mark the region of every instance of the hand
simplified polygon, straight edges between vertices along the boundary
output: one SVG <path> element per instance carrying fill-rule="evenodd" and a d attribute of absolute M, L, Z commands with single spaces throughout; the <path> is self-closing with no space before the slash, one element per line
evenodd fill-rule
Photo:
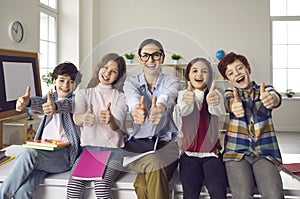
<path fill-rule="evenodd" d="M 47 98 L 47 102 L 42 105 L 43 110 L 45 115 L 52 115 L 54 114 L 56 110 L 56 106 L 52 99 L 51 95 L 51 91 L 49 91 L 48 94 Z"/>
<path fill-rule="evenodd" d="M 141 103 L 136 105 L 135 105 L 133 113 L 133 120 L 135 124 L 144 124 L 147 114 L 147 110 L 145 102 L 145 97 L 143 96 L 141 96 Z"/>
<path fill-rule="evenodd" d="M 16 111 L 24 111 L 29 103 L 30 99 L 30 86 L 27 86 L 25 94 L 23 96 L 19 97 L 16 103 Z"/>
<path fill-rule="evenodd" d="M 157 99 L 155 95 L 152 99 L 152 103 L 150 111 L 149 119 L 149 123 L 155 125 L 159 124 L 160 121 L 162 117 L 164 112 L 165 112 L 165 106 L 164 108 L 162 104 L 158 105 L 156 103 Z"/>
<path fill-rule="evenodd" d="M 260 85 L 260 99 L 265 107 L 269 109 L 272 109 L 275 105 L 275 100 L 272 94 L 267 91 L 265 91 L 265 85 L 266 84 L 262 83 Z"/>
<path fill-rule="evenodd" d="M 95 117 L 95 116 L 92 111 L 92 105 L 89 105 L 88 109 L 82 116 L 82 120 L 83 126 L 92 127 L 94 125 Z"/>
<path fill-rule="evenodd" d="M 235 90 L 233 91 L 234 97 L 233 101 L 231 105 L 231 110 L 237 118 L 245 117 L 244 116 L 244 110 L 242 102 L 239 96 L 237 91 Z"/>
<path fill-rule="evenodd" d="M 106 109 L 105 110 L 101 110 L 100 112 L 100 116 L 99 120 L 101 124 L 109 124 L 111 120 L 112 117 L 110 109 L 111 105 L 111 103 L 110 101 L 107 105 Z"/>
<path fill-rule="evenodd" d="M 188 86 L 183 95 L 183 99 L 185 103 L 189 105 L 194 103 L 195 97 L 195 93 L 193 92 L 193 88 L 189 80 L 188 82 Z"/>
<path fill-rule="evenodd" d="M 207 100 L 208 105 L 213 106 L 218 106 L 220 103 L 220 97 L 218 93 L 215 89 L 215 81 L 213 81 L 210 88 L 209 92 L 207 96 L 207 98 L 208 102 Z"/>

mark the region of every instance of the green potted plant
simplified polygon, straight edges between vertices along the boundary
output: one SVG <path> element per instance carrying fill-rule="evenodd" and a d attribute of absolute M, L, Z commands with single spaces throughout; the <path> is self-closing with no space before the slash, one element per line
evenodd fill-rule
<path fill-rule="evenodd" d="M 126 53 L 125 56 L 126 60 L 127 58 L 128 63 L 131 63 L 129 64 L 133 63 L 133 60 L 135 56 L 133 53 Z"/>
<path fill-rule="evenodd" d="M 46 73 L 48 74 L 42 75 L 42 80 L 46 83 L 47 87 L 51 86 L 53 82 L 52 79 L 52 72 L 49 71 L 49 72 Z"/>
<path fill-rule="evenodd" d="M 295 94 L 292 90 L 293 89 L 287 89 L 285 93 L 285 95 L 289 98 L 293 97 L 294 93 Z"/>
<path fill-rule="evenodd" d="M 177 64 L 178 64 L 178 61 L 183 57 L 181 55 L 177 54 L 172 54 L 171 57 L 172 60 L 174 60 L 174 63 Z"/>

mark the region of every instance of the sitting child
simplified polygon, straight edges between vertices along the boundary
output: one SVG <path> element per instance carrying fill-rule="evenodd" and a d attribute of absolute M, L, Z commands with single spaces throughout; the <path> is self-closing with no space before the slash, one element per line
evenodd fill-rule
<path fill-rule="evenodd" d="M 178 92 L 178 99 L 173 114 L 174 120 L 179 130 L 179 144 L 182 151 L 180 158 L 180 177 L 183 187 L 183 197 L 187 199 L 198 199 L 200 194 L 201 188 L 205 184 L 212 199 L 225 199 L 227 192 L 227 181 L 225 169 L 220 153 L 221 147 L 219 140 L 219 128 L 218 115 L 225 115 L 225 112 L 222 95 L 219 91 L 215 89 L 214 82 L 212 85 L 212 70 L 211 65 L 205 58 L 195 58 L 188 63 L 186 71 L 185 77 L 188 82 L 188 88 Z"/>
<path fill-rule="evenodd" d="M 281 156 L 276 137 L 272 119 L 272 110 L 280 106 L 281 102 L 281 95 L 277 93 L 271 85 L 265 85 L 264 83 L 258 84 L 250 79 L 251 69 L 246 57 L 231 52 L 221 59 L 218 65 L 219 73 L 234 86 L 234 89 L 229 89 L 225 90 L 225 105 L 230 117 L 229 125 L 226 133 L 225 142 L 225 152 L 223 158 L 227 172 L 228 180 L 233 199 L 253 198 L 255 185 L 263 198 L 281 199 L 284 198 L 283 191 L 283 187 L 281 177 L 277 168 L 270 159 L 275 159 L 281 162 Z"/>
<path fill-rule="evenodd" d="M 56 93 L 49 94 L 43 97 L 30 97 L 30 87 L 27 87 L 26 94 L 18 98 L 16 105 L 16 110 L 19 111 L 25 110 L 28 105 L 33 111 L 37 111 L 45 114 L 36 133 L 35 139 L 39 140 L 43 139 L 60 140 L 71 142 L 69 146 L 59 150 L 53 151 L 30 149 L 25 150 L 17 156 L 16 161 L 13 167 L 10 171 L 6 179 L 0 187 L 0 199 L 8 199 L 12 198 L 17 199 L 26 199 L 32 198 L 33 193 L 37 189 L 39 184 L 43 181 L 48 173 L 60 173 L 70 170 L 80 151 L 79 138 L 80 128 L 73 123 L 72 106 L 73 92 L 76 87 L 76 78 L 79 74 L 79 72 L 74 64 L 66 62 L 56 66 L 52 74 L 52 78 Z M 69 99 L 58 102 L 57 101 L 62 99 Z"/>

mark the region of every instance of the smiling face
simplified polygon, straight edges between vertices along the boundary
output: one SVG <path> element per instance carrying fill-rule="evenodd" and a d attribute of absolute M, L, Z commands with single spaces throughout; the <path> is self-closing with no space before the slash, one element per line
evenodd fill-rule
<path fill-rule="evenodd" d="M 113 84 L 118 77 L 119 72 L 119 68 L 117 63 L 113 61 L 108 61 L 105 66 L 100 69 L 98 75 L 100 83 L 105 85 L 109 85 Z"/>
<path fill-rule="evenodd" d="M 139 58 L 139 62 L 142 67 L 145 74 L 148 75 L 158 75 L 160 72 L 162 62 L 163 64 L 164 58 L 164 54 L 162 53 L 161 52 L 159 47 L 152 43 L 149 44 L 144 46 L 141 51 L 140 54 Z"/>
<path fill-rule="evenodd" d="M 74 91 L 75 87 L 75 81 L 71 79 L 72 78 L 68 75 L 58 75 L 57 79 L 54 80 L 53 83 L 56 89 L 58 96 L 58 98 L 66 98 Z"/>
<path fill-rule="evenodd" d="M 207 83 L 209 79 L 209 70 L 206 64 L 202 61 L 197 61 L 191 66 L 188 77 L 189 77 L 189 80 L 194 89 L 203 90 L 207 87 Z"/>
<path fill-rule="evenodd" d="M 227 65 L 227 68 L 225 74 L 229 82 L 234 86 L 241 89 L 246 90 L 250 89 L 252 85 L 252 83 L 250 77 L 250 73 L 246 66 L 239 60 L 237 59 L 232 63 Z"/>

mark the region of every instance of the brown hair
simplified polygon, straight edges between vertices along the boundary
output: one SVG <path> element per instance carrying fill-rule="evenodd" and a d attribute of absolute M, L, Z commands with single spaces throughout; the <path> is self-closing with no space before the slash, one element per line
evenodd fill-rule
<path fill-rule="evenodd" d="M 210 88 L 212 80 L 212 70 L 211 63 L 207 60 L 204 58 L 197 57 L 197 58 L 192 59 L 187 65 L 186 71 L 185 73 L 185 77 L 186 81 L 189 81 L 189 73 L 192 66 L 194 64 L 199 61 L 203 62 L 204 63 L 205 63 L 208 68 L 209 72 L 209 76 L 207 84 L 207 87 Z"/>
<path fill-rule="evenodd" d="M 235 52 L 230 52 L 230 53 L 224 56 L 220 61 L 218 65 L 218 69 L 221 75 L 226 79 L 227 79 L 226 74 L 227 66 L 237 60 L 240 60 L 246 67 L 249 71 L 250 74 L 251 72 L 251 68 L 249 63 L 246 57 L 242 55 L 234 53 Z"/>
<path fill-rule="evenodd" d="M 122 76 L 126 74 L 126 64 L 124 58 L 116 53 L 109 53 L 105 55 L 104 55 L 100 61 L 97 65 L 95 69 L 92 77 L 89 83 L 88 84 L 87 88 L 91 88 L 97 86 L 99 83 L 99 73 L 100 69 L 104 67 L 109 61 L 113 61 L 113 62 L 117 63 L 119 71 L 118 73 L 118 77 L 116 79 L 112 84 L 114 85 L 120 80 Z"/>
<path fill-rule="evenodd" d="M 58 75 L 69 76 L 70 76 L 71 80 L 75 81 L 76 86 L 81 82 L 81 78 L 82 76 L 75 65 L 73 63 L 69 62 L 66 61 L 66 62 L 61 63 L 56 66 L 53 71 L 51 75 L 52 79 L 52 81 L 56 80 L 58 77 Z"/>

